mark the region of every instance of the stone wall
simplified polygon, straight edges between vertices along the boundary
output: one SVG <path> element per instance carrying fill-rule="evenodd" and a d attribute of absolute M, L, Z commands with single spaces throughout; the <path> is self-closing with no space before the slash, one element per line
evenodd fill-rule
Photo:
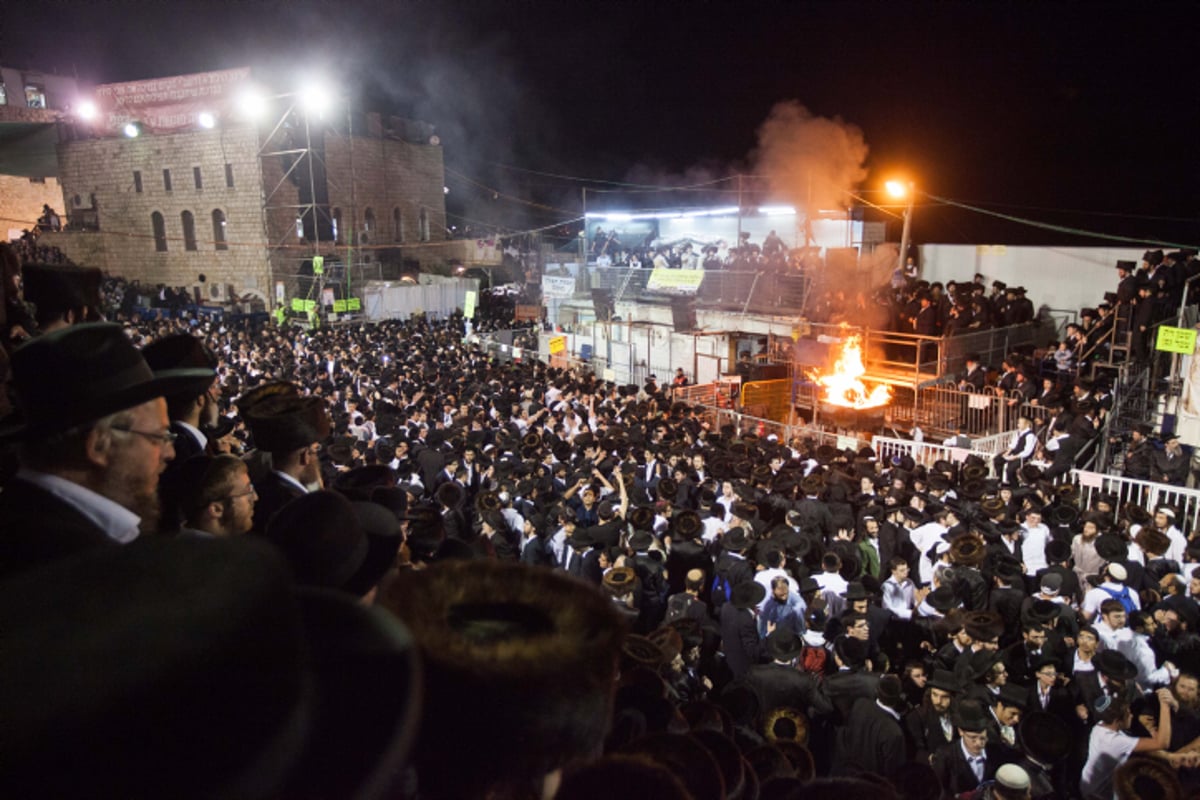
<path fill-rule="evenodd" d="M 230 288 L 240 294 L 252 289 L 270 294 L 262 199 L 263 178 L 258 153 L 258 133 L 252 126 L 242 126 L 158 136 L 85 140 L 64 143 L 59 149 L 60 179 L 65 197 L 94 198 L 94 214 L 105 253 L 104 265 L 110 272 L 146 283 L 193 287 L 199 285 L 198 275 L 206 274 L 205 298 L 211 300 L 224 300 Z M 80 264 L 74 253 L 89 248 L 98 236 L 82 232 L 89 245 L 59 245 Z M 162 215 L 164 240 L 156 241 L 152 215 Z M 187 235 L 183 213 L 191 213 L 194 235 Z M 214 210 L 225 217 L 224 225 L 214 224 Z M 220 247 L 218 228 L 223 229 L 224 249 Z M 170 174 L 169 189 L 164 171 Z"/>
<path fill-rule="evenodd" d="M 64 224 L 67 223 L 62 189 L 57 180 L 51 177 L 39 179 L 5 175 L 0 175 L 0 232 L 4 233 L 4 240 L 19 237 L 23 229 L 32 229 L 41 215 L 43 204 L 48 204 L 58 213 Z"/>

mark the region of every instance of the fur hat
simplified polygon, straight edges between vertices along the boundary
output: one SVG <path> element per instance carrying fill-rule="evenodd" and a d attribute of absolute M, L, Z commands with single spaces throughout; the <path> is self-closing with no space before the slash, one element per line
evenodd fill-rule
<path fill-rule="evenodd" d="M 596 753 L 607 730 L 623 627 L 609 597 L 566 575 L 518 564 L 476 560 L 439 563 L 388 586 L 379 602 L 409 624 L 429 667 L 421 736 L 416 761 L 420 783 L 437 797 L 472 797 L 485 795 L 487 787 L 524 785 L 571 760 Z M 464 769 L 463 756 L 469 753 L 470 767 Z"/>
<path fill-rule="evenodd" d="M 275 453 L 290 452 L 327 439 L 331 432 L 332 425 L 325 401 L 319 396 L 302 397 L 285 394 L 276 394 L 256 402 L 244 412 L 245 421 L 253 436 L 256 447 L 264 451 Z"/>
<path fill-rule="evenodd" d="M 1162 800 L 1182 800 L 1185 794 L 1176 769 L 1169 765 L 1154 758 L 1143 756 L 1136 756 L 1129 759 L 1118 767 L 1114 773 L 1113 781 L 1116 797 L 1126 800 L 1137 798 L 1158 798 Z"/>

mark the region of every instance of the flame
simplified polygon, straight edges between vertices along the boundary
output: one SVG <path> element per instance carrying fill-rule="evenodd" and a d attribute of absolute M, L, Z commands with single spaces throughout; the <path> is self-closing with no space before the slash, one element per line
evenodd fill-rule
<path fill-rule="evenodd" d="M 855 409 L 872 408 L 888 404 L 891 398 L 891 389 L 884 383 L 869 389 L 860 378 L 867 372 L 863 363 L 861 334 L 853 334 L 844 339 L 841 350 L 834 365 L 832 373 L 818 376 L 817 380 L 825 389 L 825 401 L 831 404 Z"/>

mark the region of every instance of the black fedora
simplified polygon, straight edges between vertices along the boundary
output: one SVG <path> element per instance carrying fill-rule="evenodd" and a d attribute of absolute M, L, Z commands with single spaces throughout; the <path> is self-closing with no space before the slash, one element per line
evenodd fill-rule
<path fill-rule="evenodd" d="M 803 640 L 793 632 L 781 628 L 771 632 L 766 638 L 765 642 L 768 653 L 773 659 L 780 661 L 791 661 L 799 657 L 803 649 Z"/>
<path fill-rule="evenodd" d="M 960 682 L 953 672 L 945 669 L 935 669 L 932 675 L 927 682 L 927 686 L 955 694 L 962 691 L 962 686 Z"/>
<path fill-rule="evenodd" d="M 11 649 L 0 663 L 0 702 L 6 724 L 22 734 L 6 742 L 0 766 L 0 794 L 7 796 L 84 796 L 96 798 L 203 797 L 374 797 L 393 792 L 417 724 L 420 669 L 409 634 L 392 616 L 335 593 L 296 588 L 285 565 L 268 544 L 244 539 L 222 541 L 153 537 L 124 547 L 95 549 L 24 574 L 0 586 L 0 626 Z"/>
<path fill-rule="evenodd" d="M 766 588 L 755 580 L 741 581 L 732 588 L 730 601 L 737 609 L 749 609 L 758 605 L 766 596 Z"/>
<path fill-rule="evenodd" d="M 39 337 L 16 349 L 11 356 L 12 385 L 16 395 L 18 414 L 0 426 L 0 440 L 30 439 L 63 431 L 142 404 L 157 397 L 204 391 L 212 382 L 213 370 L 190 368 L 171 369 L 155 372 L 125 334 L 122 326 L 106 323 L 88 323 L 69 327 Z"/>

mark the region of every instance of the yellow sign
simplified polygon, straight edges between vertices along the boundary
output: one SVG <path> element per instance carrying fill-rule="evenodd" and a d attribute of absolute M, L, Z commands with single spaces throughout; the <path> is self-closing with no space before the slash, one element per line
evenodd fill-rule
<path fill-rule="evenodd" d="M 1155 349 L 1159 351 L 1192 355 L 1195 351 L 1197 333 L 1195 329 L 1160 326 L 1158 330 Z"/>
<path fill-rule="evenodd" d="M 475 315 L 477 297 L 475 291 L 468 291 L 465 293 L 464 308 L 464 318 L 469 319 L 473 319 Z"/>
<path fill-rule="evenodd" d="M 312 270 L 314 276 L 319 276 L 324 274 L 324 257 L 319 255 L 313 257 L 312 262 Z"/>
<path fill-rule="evenodd" d="M 646 285 L 647 290 L 652 290 L 683 292 L 695 292 L 699 287 L 704 277 L 704 272 L 700 270 L 689 270 L 662 268 L 657 268 L 652 270 Z"/>
<path fill-rule="evenodd" d="M 336 300 L 334 301 L 332 309 L 334 313 L 345 313 L 347 309 L 346 301 L 344 299 L 340 300 Z"/>
<path fill-rule="evenodd" d="M 563 353 L 566 349 L 566 336 L 557 336 L 549 338 L 549 351 L 550 355 L 557 355 Z"/>
<path fill-rule="evenodd" d="M 357 297 L 350 297 L 346 299 L 347 307 L 347 311 L 352 312 L 361 311 L 361 299 Z"/>

